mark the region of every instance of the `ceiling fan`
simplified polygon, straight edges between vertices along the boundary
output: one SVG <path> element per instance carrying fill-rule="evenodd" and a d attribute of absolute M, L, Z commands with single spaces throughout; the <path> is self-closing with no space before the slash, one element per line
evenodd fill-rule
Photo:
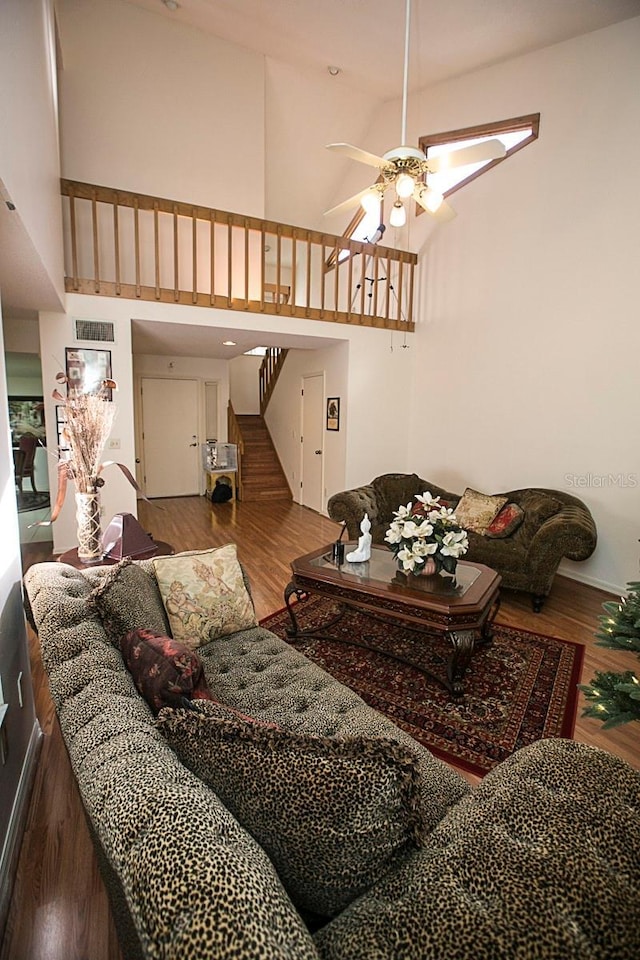
<path fill-rule="evenodd" d="M 406 0 L 405 40 L 401 140 L 402 146 L 395 147 L 380 157 L 347 143 L 334 143 L 326 145 L 329 150 L 379 169 L 379 178 L 375 183 L 325 212 L 328 215 L 345 211 L 361 203 L 365 210 L 375 209 L 390 185 L 395 187 L 396 198 L 390 214 L 390 225 L 398 227 L 403 226 L 406 221 L 406 211 L 404 201 L 412 197 L 421 207 L 438 220 L 444 222 L 456 217 L 455 211 L 447 204 L 442 195 L 426 184 L 424 178 L 427 173 L 435 173 L 455 167 L 502 158 L 506 152 L 504 145 L 497 137 L 428 159 L 420 149 L 406 145 L 407 107 L 411 0 Z"/>

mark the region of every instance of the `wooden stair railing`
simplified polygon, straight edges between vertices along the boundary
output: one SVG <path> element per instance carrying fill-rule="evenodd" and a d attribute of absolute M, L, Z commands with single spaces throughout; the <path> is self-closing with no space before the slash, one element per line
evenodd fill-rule
<path fill-rule="evenodd" d="M 244 443 L 241 430 L 231 401 L 229 401 L 227 411 L 227 430 L 228 442 L 237 445 L 237 471 L 236 494 L 237 498 L 242 500 L 242 460 L 244 453 Z"/>
<path fill-rule="evenodd" d="M 267 348 L 260 367 L 259 374 L 259 383 L 260 413 L 263 417 L 266 410 L 289 350 L 276 347 Z"/>
<path fill-rule="evenodd" d="M 413 332 L 414 277 L 417 260 L 416 254 L 312 230 L 182 202 L 64 179 L 61 183 L 66 250 L 65 283 L 66 292 L 199 306 L 342 323 Z"/>

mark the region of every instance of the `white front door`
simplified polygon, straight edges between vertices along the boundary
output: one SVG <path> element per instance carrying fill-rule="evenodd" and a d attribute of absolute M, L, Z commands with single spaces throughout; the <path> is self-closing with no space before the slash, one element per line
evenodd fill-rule
<path fill-rule="evenodd" d="M 324 436 L 324 376 L 320 374 L 303 378 L 302 415 L 302 480 L 301 501 L 303 505 L 322 513 L 323 504 L 323 458 Z"/>
<path fill-rule="evenodd" d="M 146 496 L 150 498 L 199 495 L 202 469 L 198 431 L 199 396 L 197 380 L 142 378 L 142 415 L 145 485 Z"/>

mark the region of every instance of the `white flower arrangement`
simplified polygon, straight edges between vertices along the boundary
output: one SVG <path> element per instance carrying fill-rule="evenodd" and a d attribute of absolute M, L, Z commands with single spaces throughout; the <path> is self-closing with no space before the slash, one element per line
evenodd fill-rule
<path fill-rule="evenodd" d="M 451 574 L 455 573 L 458 560 L 467 552 L 469 546 L 467 532 L 460 527 L 454 511 L 437 497 L 432 497 L 428 490 L 421 495 L 417 495 L 414 501 L 398 508 L 384 538 L 396 557 L 404 572 L 419 575 L 424 571 L 426 561 L 432 559 L 435 565 L 435 572 L 442 570 Z"/>

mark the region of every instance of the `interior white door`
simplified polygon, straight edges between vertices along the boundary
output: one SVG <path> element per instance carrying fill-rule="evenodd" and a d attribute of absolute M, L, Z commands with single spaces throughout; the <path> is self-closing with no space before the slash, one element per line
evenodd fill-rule
<path fill-rule="evenodd" d="M 302 415 L 302 483 L 301 496 L 302 504 L 318 512 L 322 512 L 323 490 L 324 409 L 324 376 L 320 374 L 303 378 Z"/>
<path fill-rule="evenodd" d="M 147 497 L 151 498 L 196 495 L 200 493 L 201 466 L 198 432 L 198 382 L 193 380 L 142 378 L 142 411 L 145 489 Z"/>

